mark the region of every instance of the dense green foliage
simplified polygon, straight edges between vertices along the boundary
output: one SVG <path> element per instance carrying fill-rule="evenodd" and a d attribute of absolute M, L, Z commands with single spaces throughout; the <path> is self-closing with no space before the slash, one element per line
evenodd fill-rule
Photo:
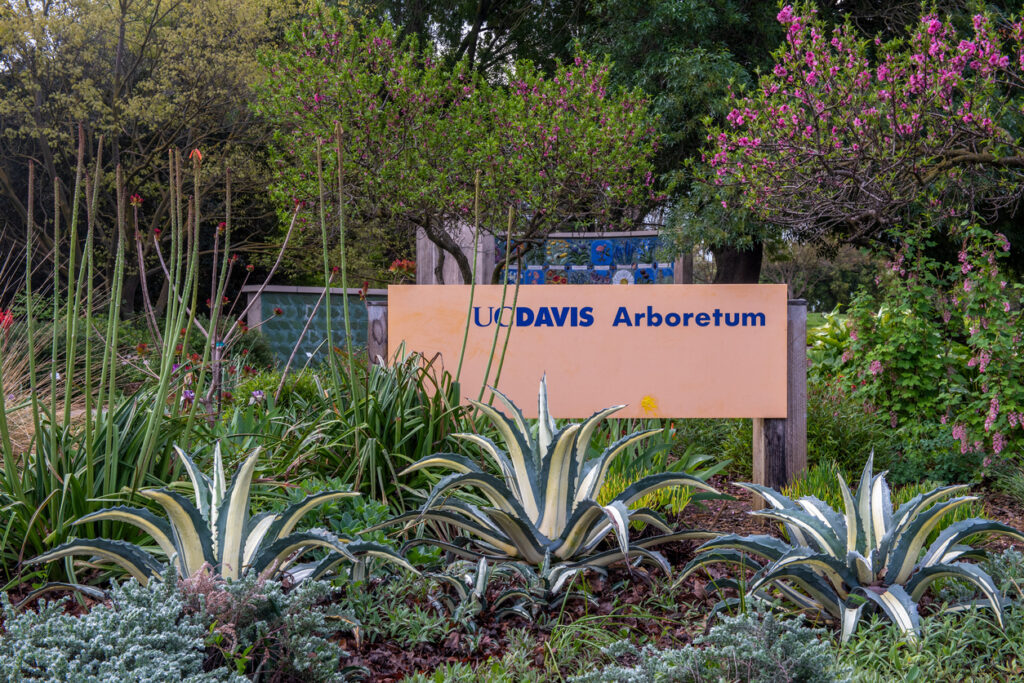
<path fill-rule="evenodd" d="M 675 650 L 661 650 L 648 646 L 639 650 L 626 640 L 605 649 L 606 654 L 615 658 L 631 658 L 637 660 L 635 665 L 613 665 L 599 671 L 573 678 L 573 683 L 699 683 L 715 681 L 744 681 L 752 683 L 781 683 L 791 681 L 822 683 L 843 680 L 836 665 L 836 658 L 821 629 L 811 629 L 791 620 L 781 620 L 771 614 L 753 612 L 732 617 L 725 617 L 710 629 L 707 635 L 696 638 L 693 646 Z"/>
<path fill-rule="evenodd" d="M 259 111 L 276 125 L 272 152 L 279 175 L 273 191 L 281 206 L 319 201 L 325 191 L 336 201 L 339 189 L 345 197 L 346 210 L 359 226 L 373 227 L 373 244 L 386 248 L 389 237 L 421 231 L 458 263 L 465 282 L 471 282 L 472 266 L 455 241 L 459 225 L 476 223 L 493 232 L 506 229 L 510 209 L 521 214 L 517 239 L 537 238 L 557 228 L 590 227 L 622 229 L 640 218 L 636 210 L 649 201 L 651 177 L 648 159 L 654 143 L 645 102 L 637 92 L 616 90 L 607 83 L 609 65 L 581 55 L 548 77 L 527 61 L 515 62 L 502 73 L 503 86 L 491 85 L 462 62 L 447 64 L 432 47 L 401 36 L 391 24 L 352 23 L 340 12 L 324 12 L 288 32 L 288 48 L 266 56 L 270 76 L 260 90 Z M 317 186 L 317 168 L 326 169 L 325 186 Z M 291 268 L 301 267 L 303 254 L 292 259 Z M 336 218 L 337 210 L 320 207 Z"/>

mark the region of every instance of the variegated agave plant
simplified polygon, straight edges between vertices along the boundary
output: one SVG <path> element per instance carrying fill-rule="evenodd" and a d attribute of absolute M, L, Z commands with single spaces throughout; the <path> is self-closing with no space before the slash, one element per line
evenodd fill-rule
<path fill-rule="evenodd" d="M 249 571 L 277 578 L 286 575 L 296 581 L 327 576 L 344 561 L 355 561 L 362 556 L 377 556 L 415 571 L 405 559 L 382 545 L 345 539 L 323 530 L 294 531 L 302 517 L 316 507 L 358 493 L 333 491 L 311 495 L 280 512 L 265 512 L 250 518 L 250 490 L 259 449 L 246 459 L 227 487 L 219 443 L 214 452 L 213 477 L 206 476 L 189 456 L 176 447 L 193 485 L 195 504 L 179 493 L 166 489 L 144 489 L 137 494 L 161 506 L 167 515 L 166 521 L 147 509 L 120 506 L 101 510 L 80 518 L 76 524 L 109 520 L 130 523 L 151 536 L 181 578 L 188 578 L 207 565 L 225 579 L 236 579 Z M 142 583 L 163 574 L 165 567 L 151 554 L 139 546 L 122 541 L 94 540 L 74 540 L 36 558 L 35 562 L 50 561 L 73 555 L 89 555 L 118 565 Z M 325 548 L 330 552 L 320 561 L 298 566 L 295 560 L 313 548 Z"/>
<path fill-rule="evenodd" d="M 1004 524 L 979 518 L 958 521 L 941 531 L 930 545 L 926 542 L 947 513 L 977 497 L 967 496 L 949 498 L 967 486 L 947 486 L 919 495 L 894 511 L 884 472 L 873 476 L 873 462 L 869 457 L 855 496 L 840 475 L 839 480 L 846 514 L 841 514 L 811 495 L 794 501 L 769 488 L 752 484 L 738 484 L 762 497 L 771 508 L 750 513 L 783 523 L 791 543 L 766 535 L 745 537 L 725 535 L 702 544 L 696 557 L 684 571 L 683 577 L 703 566 L 721 562 L 746 566 L 756 570 L 746 586 L 747 597 L 768 598 L 771 587 L 805 611 L 839 625 L 843 642 L 853 634 L 865 608 L 872 605 L 880 609 L 910 637 L 919 633 L 918 601 L 936 579 L 960 578 L 979 588 L 1002 626 L 1002 597 L 992 578 L 978 566 L 961 560 L 984 558 L 984 552 L 961 544 L 966 538 L 983 534 L 1004 534 L 1024 541 L 1024 534 Z M 739 587 L 737 580 L 717 580 L 719 586 Z"/>
<path fill-rule="evenodd" d="M 616 406 L 600 411 L 585 421 L 557 429 L 548 409 L 546 380 L 540 383 L 538 432 L 535 438 L 526 419 L 508 397 L 495 390 L 495 395 L 511 413 L 511 417 L 484 403 L 472 402 L 491 421 L 505 443 L 505 451 L 484 435 L 466 433 L 454 435 L 479 446 L 501 476 L 490 475 L 469 458 L 449 452 L 428 456 L 406 469 L 406 473 L 435 465 L 456 471 L 437 482 L 421 509 L 397 517 L 387 524 L 428 519 L 448 523 L 469 535 L 453 544 L 427 538 L 412 542 L 437 545 L 461 557 L 477 558 L 482 554 L 492 559 L 520 559 L 538 565 L 543 562 L 575 562 L 599 568 L 623 559 L 631 553 L 669 570 L 666 560 L 650 547 L 672 540 L 712 538 L 715 534 L 703 531 L 672 531 L 660 514 L 648 508 L 629 510 L 630 504 L 651 492 L 667 486 L 690 486 L 717 493 L 702 480 L 688 474 L 672 472 L 648 476 L 628 487 L 605 507 L 595 501 L 613 459 L 657 430 L 633 433 L 612 444 L 595 459 L 586 457 L 591 438 L 601 421 L 624 406 Z M 631 520 L 652 524 L 667 534 L 630 544 L 628 533 Z M 491 504 L 481 508 L 450 496 L 452 491 L 472 487 Z M 594 553 L 597 546 L 614 530 L 619 549 Z"/>

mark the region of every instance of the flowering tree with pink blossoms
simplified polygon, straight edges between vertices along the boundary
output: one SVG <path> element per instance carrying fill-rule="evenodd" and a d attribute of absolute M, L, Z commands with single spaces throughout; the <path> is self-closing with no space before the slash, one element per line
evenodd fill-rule
<path fill-rule="evenodd" d="M 774 70 L 762 77 L 754 91 L 736 96 L 726 127 L 711 128 L 705 158 L 708 182 L 737 191 L 740 202 L 767 220 L 806 240 L 868 242 L 896 229 L 903 230 L 915 219 L 930 221 L 982 214 L 1016 203 L 1024 189 L 1024 142 L 1018 132 L 1024 82 L 1024 29 L 1019 20 L 999 26 L 988 14 L 975 15 L 970 30 L 960 34 L 951 22 L 934 15 L 923 16 L 906 37 L 887 41 L 862 37 L 850 24 L 829 29 L 810 4 L 783 7 L 776 17 L 786 28 L 786 40 L 776 53 Z"/>
<path fill-rule="evenodd" d="M 1019 452 L 1024 441 L 1024 322 L 1020 313 L 1022 291 L 1000 268 L 1011 247 L 1006 237 L 980 224 L 1019 200 L 1024 189 L 1024 140 L 1019 132 L 1024 118 L 1024 28 L 1018 19 L 1000 24 L 986 14 L 975 15 L 958 31 L 952 20 L 926 13 L 901 38 L 885 41 L 863 37 L 849 24 L 828 28 L 810 3 L 783 7 L 777 17 L 786 30 L 785 42 L 775 54 L 775 65 L 747 95 L 736 94 L 726 125 L 711 129 L 704 155 L 706 184 L 720 189 L 724 203 L 740 205 L 797 239 L 826 244 L 841 242 L 882 245 L 892 251 L 890 267 L 878 280 L 879 294 L 862 293 L 849 308 L 849 340 L 837 373 L 843 387 L 869 410 L 884 413 L 909 444 L 934 443 L 940 435 L 961 460 L 952 477 L 975 476 L 993 458 Z M 921 477 L 935 475 L 955 458 L 938 450 L 919 459 Z M 935 258 L 936 239 L 959 245 L 957 263 L 945 263 Z"/>
<path fill-rule="evenodd" d="M 318 202 L 316 141 L 326 141 L 320 153 L 332 196 L 336 196 L 340 168 L 345 201 L 354 221 L 372 222 L 382 231 L 420 229 L 459 264 L 464 281 L 471 280 L 471 266 L 452 235 L 461 223 L 474 223 L 478 199 L 482 228 L 504 231 L 510 207 L 517 209 L 517 238 L 531 240 L 557 228 L 627 226 L 640 218 L 640 209 L 651 199 L 651 157 L 654 147 L 654 132 L 645 101 L 635 92 L 610 91 L 607 86 L 608 66 L 581 55 L 548 78 L 530 63 L 516 63 L 505 72 L 503 85 L 489 84 L 464 61 L 451 68 L 429 47 L 401 37 L 391 25 L 351 24 L 337 12 L 308 21 L 288 34 L 288 48 L 268 56 L 269 79 L 261 91 L 260 110 L 278 124 L 274 151 L 281 176 L 274 189 L 285 205 L 293 200 Z M 334 148 L 339 130 L 341 139 L 340 165 Z"/>

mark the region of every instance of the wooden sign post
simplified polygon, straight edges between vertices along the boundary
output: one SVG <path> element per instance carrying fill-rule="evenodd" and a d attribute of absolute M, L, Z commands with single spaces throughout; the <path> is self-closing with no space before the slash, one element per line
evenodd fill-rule
<path fill-rule="evenodd" d="M 807 437 L 806 433 L 807 411 L 807 364 L 806 345 L 807 305 L 805 300 L 797 299 L 788 301 L 787 360 L 787 418 L 753 418 L 753 475 L 754 483 L 778 489 L 790 483 L 803 474 L 807 466 Z"/>

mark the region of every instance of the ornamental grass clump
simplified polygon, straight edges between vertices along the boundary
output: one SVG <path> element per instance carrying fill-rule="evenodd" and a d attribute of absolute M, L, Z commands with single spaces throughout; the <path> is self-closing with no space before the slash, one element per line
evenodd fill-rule
<path fill-rule="evenodd" d="M 468 535 L 453 544 L 430 538 L 411 542 L 432 544 L 472 560 L 483 555 L 493 559 L 520 559 L 538 566 L 547 560 L 599 568 L 627 558 L 631 553 L 669 570 L 668 562 L 650 547 L 669 541 L 712 538 L 713 533 L 693 530 L 673 532 L 660 514 L 648 508 L 630 510 L 629 505 L 653 491 L 670 486 L 689 486 L 717 493 L 699 478 L 679 471 L 651 475 L 631 484 L 604 507 L 595 501 L 613 461 L 630 446 L 652 435 L 657 429 L 629 434 L 608 446 L 597 458 L 588 459 L 588 447 L 599 422 L 624 406 L 607 407 L 582 423 L 571 423 L 558 430 L 549 411 L 546 382 L 540 382 L 537 434 L 533 433 L 525 417 L 507 396 L 495 390 L 495 395 L 511 413 L 511 417 L 486 404 L 475 401 L 470 402 L 489 419 L 505 442 L 506 451 L 485 436 L 469 433 L 453 435 L 478 446 L 500 475 L 491 474 L 466 457 L 452 453 L 438 453 L 423 459 L 406 469 L 405 473 L 436 465 L 456 471 L 437 482 L 421 509 L 395 517 L 390 523 L 431 520 L 448 523 Z M 630 522 L 646 522 L 667 533 L 631 544 L 628 533 Z M 472 488 L 490 504 L 482 507 L 451 497 L 453 491 Z M 619 547 L 597 553 L 595 550 L 613 531 Z"/>
<path fill-rule="evenodd" d="M 728 563 L 756 570 L 743 587 L 735 580 L 716 580 L 716 585 L 745 589 L 746 600 L 772 601 L 774 592 L 798 606 L 807 616 L 833 622 L 840 627 L 842 642 L 850 639 L 866 608 L 878 608 L 912 639 L 920 632 L 918 601 L 937 579 L 960 579 L 976 587 L 984 598 L 979 602 L 991 608 L 1000 627 L 1003 623 L 1003 597 L 993 579 L 980 567 L 963 560 L 983 558 L 985 553 L 962 543 L 966 539 L 984 534 L 1002 534 L 1024 541 L 1022 532 L 999 522 L 978 518 L 959 521 L 945 528 L 929 546 L 927 540 L 946 514 L 977 499 L 973 495 L 949 498 L 967 486 L 949 486 L 922 493 L 894 510 L 884 472 L 873 476 L 873 464 L 870 456 L 855 496 L 839 474 L 845 514 L 841 514 L 812 495 L 794 501 L 770 488 L 751 484 L 739 484 L 765 499 L 771 508 L 750 513 L 783 524 L 790 542 L 766 535 L 742 537 L 732 534 L 710 540 L 697 549 L 698 555 L 685 569 L 683 576 L 714 563 Z M 966 605 L 949 605 L 944 609 L 963 609 Z"/>

